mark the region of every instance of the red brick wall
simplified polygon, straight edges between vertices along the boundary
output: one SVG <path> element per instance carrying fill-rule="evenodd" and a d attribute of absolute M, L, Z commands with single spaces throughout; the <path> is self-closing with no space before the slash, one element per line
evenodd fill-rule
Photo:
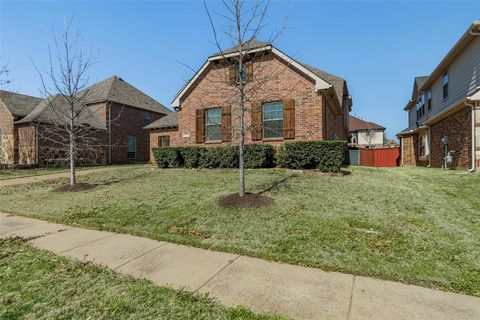
<path fill-rule="evenodd" d="M 159 137 L 164 136 L 169 136 L 170 138 L 170 145 L 172 146 L 176 146 L 180 144 L 180 137 L 181 133 L 179 132 L 177 128 L 168 128 L 164 129 L 157 129 L 151 130 L 149 131 L 150 141 L 150 162 L 153 162 L 153 155 L 151 151 L 154 147 L 155 148 L 159 147 Z"/>
<path fill-rule="evenodd" d="M 137 143 L 137 154 L 136 161 L 149 161 L 150 145 L 149 131 L 142 128 L 145 126 L 144 120 L 144 116 L 147 111 L 127 106 L 120 105 L 115 103 L 110 103 L 112 123 L 111 125 L 112 135 L 112 163 L 125 163 L 129 161 L 127 158 L 127 136 L 130 135 L 136 137 Z M 152 122 L 158 120 L 162 115 L 150 112 L 151 116 Z"/>
<path fill-rule="evenodd" d="M 441 141 L 444 136 L 449 136 L 449 144 L 448 149 L 452 154 L 453 157 L 452 162 L 449 166 L 456 169 L 469 169 L 471 166 L 472 145 L 471 126 L 471 108 L 465 108 L 430 126 L 431 139 L 431 165 L 435 167 L 442 167 L 444 152 L 444 148 Z"/>
<path fill-rule="evenodd" d="M 337 121 L 333 114 L 324 114 L 324 100 L 321 94 L 316 92 L 313 81 L 308 77 L 271 54 L 254 61 L 253 68 L 254 80 L 247 84 L 247 99 L 246 107 L 250 110 L 252 104 L 291 98 L 295 100 L 295 140 L 314 140 L 331 139 L 336 131 L 339 138 L 344 137 L 343 121 Z M 195 144 L 195 110 L 220 106 L 232 106 L 232 125 L 234 133 L 238 132 L 239 127 L 237 102 L 238 98 L 238 90 L 228 83 L 228 65 L 222 63 L 216 64 L 212 63 L 210 68 L 190 91 L 186 95 L 183 99 L 179 116 L 179 132 L 187 131 L 191 134 L 189 138 L 181 138 L 178 144 L 185 144 L 190 145 Z M 247 126 L 251 124 L 250 112 L 246 112 L 245 121 Z M 238 134 L 232 134 L 232 143 L 238 142 Z M 266 143 L 272 143 L 277 144 L 283 142 L 283 138 L 276 141 L 262 141 Z M 250 131 L 246 136 L 246 143 L 252 142 Z M 325 122 L 331 127 L 327 130 L 323 128 Z M 269 75 L 273 75 L 269 81 L 263 80 Z M 343 115 L 338 115 L 337 118 L 343 118 Z M 330 106 L 325 108 L 330 111 Z"/>
<path fill-rule="evenodd" d="M 0 156 L 0 163 L 5 164 L 13 164 L 14 160 L 14 127 L 13 123 L 14 121 L 13 117 L 2 101 L 0 99 L 0 126 L 2 138 L 2 153 Z"/>

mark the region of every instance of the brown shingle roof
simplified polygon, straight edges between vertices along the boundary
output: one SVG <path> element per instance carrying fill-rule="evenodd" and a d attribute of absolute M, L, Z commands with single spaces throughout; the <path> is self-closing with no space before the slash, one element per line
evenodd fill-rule
<path fill-rule="evenodd" d="M 113 76 L 95 84 L 82 91 L 83 92 L 88 91 L 88 95 L 87 100 L 89 103 L 105 101 L 110 101 L 126 105 L 148 111 L 165 114 L 171 113 L 172 111 L 160 103 L 117 76 Z"/>
<path fill-rule="evenodd" d="M 6 106 L 7 108 L 13 116 L 21 116 L 21 117 L 25 116 L 33 110 L 42 100 L 41 98 L 10 92 L 2 90 L 0 90 L 0 98 Z"/>
<path fill-rule="evenodd" d="M 349 116 L 349 130 L 350 132 L 370 129 L 385 130 L 385 127 L 379 125 L 372 122 L 368 122 L 353 116 Z"/>
<path fill-rule="evenodd" d="M 159 129 L 177 127 L 178 125 L 178 113 L 171 113 L 146 126 L 144 129 Z"/>

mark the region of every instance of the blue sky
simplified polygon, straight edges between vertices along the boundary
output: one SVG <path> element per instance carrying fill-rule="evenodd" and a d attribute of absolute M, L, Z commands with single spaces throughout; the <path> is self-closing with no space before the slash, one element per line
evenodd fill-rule
<path fill-rule="evenodd" d="M 287 28 L 275 43 L 277 47 L 294 58 L 347 79 L 354 102 L 352 113 L 385 126 L 390 137 L 407 126 L 407 117 L 402 108 L 410 97 L 413 80 L 416 75 L 428 75 L 463 33 L 472 21 L 480 18 L 480 1 L 427 2 L 400 1 L 392 2 L 334 1 L 271 1 L 267 31 L 276 26 L 280 26 L 288 14 Z M 166 105 L 170 105 L 171 100 L 184 82 L 192 76 L 192 72 L 181 63 L 197 68 L 201 66 L 208 55 L 216 51 L 210 26 L 201 1 L 104 1 L 22 2 L 1 0 L 0 5 L 0 56 L 2 64 L 8 64 L 13 82 L 2 89 L 38 96 L 40 84 L 38 75 L 29 58 L 42 67 L 48 66 L 48 44 L 52 42 L 52 30 L 61 31 L 64 19 L 75 13 L 74 25 L 83 31 L 82 47 L 95 53 L 98 63 L 89 71 L 92 81 L 102 80 L 116 74 Z M 220 10 L 219 2 L 208 2 L 212 10 Z"/>

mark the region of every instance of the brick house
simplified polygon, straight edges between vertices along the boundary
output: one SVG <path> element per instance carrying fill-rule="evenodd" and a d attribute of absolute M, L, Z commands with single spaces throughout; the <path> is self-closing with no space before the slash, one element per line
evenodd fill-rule
<path fill-rule="evenodd" d="M 257 41 L 252 41 L 244 45 L 245 64 L 239 69 L 235 64 L 237 54 L 234 47 L 211 56 L 184 87 L 175 96 L 172 106 L 177 112 L 144 127 L 150 131 L 150 143 L 152 147 L 190 145 L 213 146 L 238 143 L 239 139 L 237 134 L 239 126 L 238 90 L 234 87 L 242 82 L 246 89 L 246 105 L 245 124 L 249 129 L 246 135 L 246 143 L 262 143 L 277 144 L 292 140 L 323 140 L 338 139 L 347 140 L 348 115 L 351 110 L 352 100 L 349 95 L 346 80 L 295 60 L 268 43 Z"/>
<path fill-rule="evenodd" d="M 81 156 L 86 163 L 107 164 L 125 163 L 134 161 L 145 162 L 149 160 L 149 134 L 142 128 L 172 112 L 164 106 L 117 76 L 113 76 L 89 87 L 78 94 L 84 100 L 88 107 L 83 111 L 79 121 L 95 131 L 95 145 L 84 151 Z M 57 144 L 54 140 L 61 140 L 61 135 L 54 139 L 48 139 L 46 132 L 59 125 L 58 118 L 51 106 L 58 110 L 64 107 L 63 97 L 58 95 L 47 98 L 49 102 L 36 98 L 38 103 L 30 105 L 30 111 L 13 123 L 15 135 L 14 140 L 18 142 L 10 153 L 15 154 L 14 161 L 3 159 L 3 163 L 22 165 L 40 165 L 58 164 L 66 161 L 67 157 L 66 151 Z M 20 106 L 15 100 L 9 104 L 11 109 L 18 109 Z"/>
<path fill-rule="evenodd" d="M 385 127 L 372 122 L 366 121 L 354 116 L 350 116 L 349 121 L 348 140 L 349 146 L 374 148 L 379 147 L 383 147 L 385 142 L 384 137 Z"/>
<path fill-rule="evenodd" d="M 414 81 L 411 99 L 403 109 L 408 112 L 409 127 L 398 134 L 401 144 L 401 165 L 408 166 L 423 166 L 442 167 L 455 168 L 474 171 L 480 168 L 480 21 L 475 21 L 467 30 L 436 68 L 429 76 L 416 77 Z"/>

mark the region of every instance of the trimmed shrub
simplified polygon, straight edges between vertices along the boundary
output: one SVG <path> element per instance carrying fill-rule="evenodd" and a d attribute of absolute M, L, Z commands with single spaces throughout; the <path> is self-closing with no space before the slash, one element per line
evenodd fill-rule
<path fill-rule="evenodd" d="M 156 148 L 152 149 L 153 155 L 158 167 L 161 168 L 176 168 L 182 166 L 182 159 L 179 152 L 178 148 L 162 147 L 164 148 Z"/>
<path fill-rule="evenodd" d="M 217 147 L 198 147 L 179 147 L 157 148 L 153 149 L 154 158 L 159 168 L 174 168 L 178 167 L 197 168 L 239 168 L 239 163 L 238 159 L 239 155 L 239 150 L 238 146 Z M 272 145 L 253 144 L 245 145 L 244 162 L 245 168 L 260 168 L 273 167 L 275 163 L 275 149 Z"/>
<path fill-rule="evenodd" d="M 344 160 L 345 155 L 346 141 L 338 141 L 305 141 L 287 142 L 282 145 L 278 157 L 279 165 L 282 167 L 294 169 L 318 169 L 323 172 L 339 172 Z"/>

